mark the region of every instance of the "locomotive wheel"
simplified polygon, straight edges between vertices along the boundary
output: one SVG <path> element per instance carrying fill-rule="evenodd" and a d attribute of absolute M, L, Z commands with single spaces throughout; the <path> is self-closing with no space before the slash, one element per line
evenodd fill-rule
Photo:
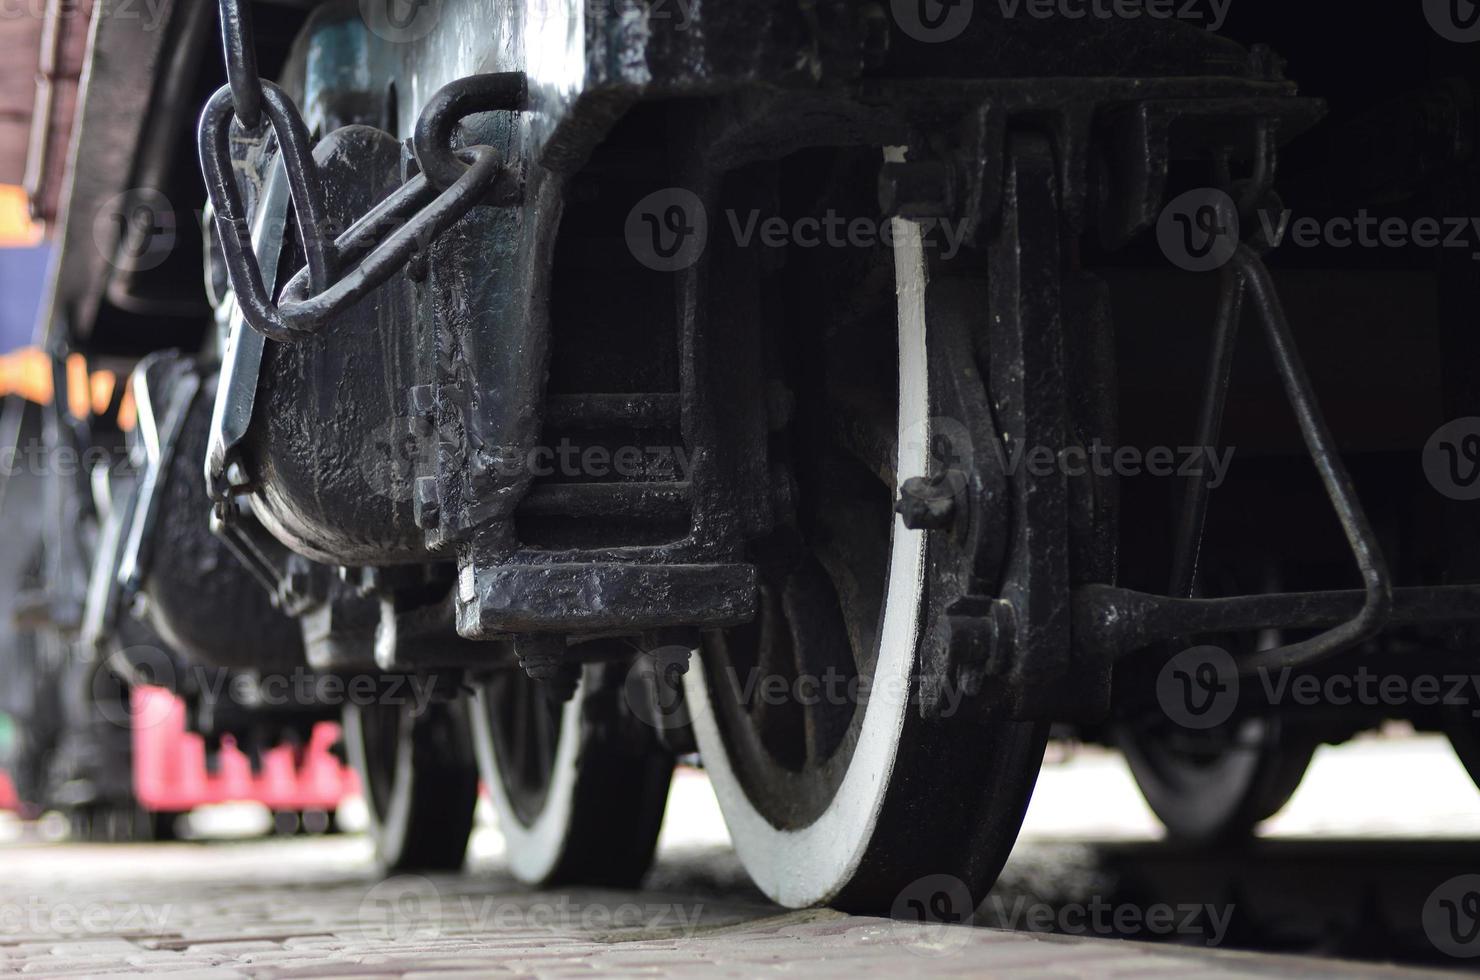
<path fill-rule="evenodd" d="M 980 324 L 983 297 L 947 280 L 930 282 L 918 225 L 897 220 L 894 235 L 894 283 L 879 305 L 872 346 L 853 332 L 821 356 L 846 359 L 867 345 L 873 377 L 835 360 L 811 367 L 811 377 L 844 377 L 873 394 L 858 412 L 800 403 L 791 428 L 799 441 L 793 453 L 799 526 L 755 554 L 761 585 L 757 620 L 744 627 L 708 634 L 684 685 L 695 736 L 740 859 L 761 891 L 791 908 L 826 903 L 857 911 L 890 911 L 905 889 L 952 875 L 980 902 L 1004 863 L 1017 834 L 1041 762 L 1047 727 L 1010 721 L 980 698 L 965 698 L 955 711 L 926 719 L 917 704 L 927 657 L 936 654 L 949 590 L 943 580 L 963 559 L 953 534 L 908 529 L 892 508 L 906 479 L 927 476 L 940 417 L 963 418 L 935 396 L 948 373 L 965 370 L 946 355 L 935 334 L 938 323 Z M 777 676 L 801 696 L 765 697 Z M 838 432 L 828 419 L 849 418 L 855 435 Z"/>
<path fill-rule="evenodd" d="M 1288 802 L 1306 773 L 1318 742 L 1290 731 L 1278 718 L 1246 718 L 1233 730 L 1154 732 L 1127 728 L 1120 731 L 1119 743 L 1137 784 L 1149 806 L 1173 838 L 1199 844 L 1235 840 L 1248 836 L 1258 823 L 1274 815 Z"/>
<path fill-rule="evenodd" d="M 574 696 L 563 705 L 549 698 L 544 684 L 531 679 L 521 670 L 506 670 L 480 681 L 474 703 L 474 727 L 480 770 L 497 813 L 511 871 L 522 882 L 545 887 L 572 883 L 635 888 L 648 869 L 655 849 L 674 761 L 658 744 L 655 733 L 622 710 L 621 675 L 612 664 L 586 666 Z"/>
<path fill-rule="evenodd" d="M 158 842 L 171 842 L 179 839 L 179 827 L 180 821 L 186 814 L 180 811 L 145 811 L 142 820 L 147 840 Z"/>
<path fill-rule="evenodd" d="M 350 760 L 358 774 L 369 814 L 378 859 L 387 871 L 459 869 L 463 863 L 477 799 L 477 771 L 470 750 L 465 705 L 433 702 L 418 716 L 412 706 L 387 704 L 349 705 L 344 712 L 344 736 Z"/>
<path fill-rule="evenodd" d="M 1444 715 L 1444 729 L 1455 753 L 1476 785 L 1480 788 L 1480 727 L 1471 715 L 1469 705 L 1449 708 Z"/>

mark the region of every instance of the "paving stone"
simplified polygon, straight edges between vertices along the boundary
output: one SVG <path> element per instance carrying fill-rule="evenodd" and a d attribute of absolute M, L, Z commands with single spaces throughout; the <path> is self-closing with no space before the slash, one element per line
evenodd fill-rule
<path fill-rule="evenodd" d="M 339 838 L 235 844 L 218 847 L 159 845 L 92 847 L 26 844 L 0 845 L 0 909 L 19 909 L 31 933 L 0 937 L 0 972 L 23 975 L 307 980 L 311 978 L 525 976 L 541 980 L 595 977 L 789 977 L 854 980 L 865 974 L 965 976 L 1010 973 L 1015 977 L 1114 978 L 1150 975 L 1229 977 L 1343 976 L 1349 965 L 1253 955 L 1229 955 L 1111 940 L 1052 937 L 990 929 L 922 927 L 824 910 L 785 912 L 747 897 L 731 899 L 667 892 L 627 893 L 596 890 L 551 894 L 515 887 L 504 873 L 425 876 L 416 887 L 435 898 L 433 915 L 377 903 L 365 842 Z M 68 910 L 95 911 L 102 928 L 81 935 L 56 928 Z"/>

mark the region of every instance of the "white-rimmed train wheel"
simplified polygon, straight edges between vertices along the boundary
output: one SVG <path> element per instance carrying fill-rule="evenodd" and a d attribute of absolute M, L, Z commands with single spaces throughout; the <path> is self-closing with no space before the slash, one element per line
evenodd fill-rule
<path fill-rule="evenodd" d="M 1317 740 L 1296 730 L 1276 716 L 1243 719 L 1213 731 L 1120 729 L 1117 739 L 1141 793 L 1172 838 L 1196 844 L 1236 841 L 1250 836 L 1257 824 L 1273 816 L 1290 800 L 1306 772 L 1318 745 Z"/>
<path fill-rule="evenodd" d="M 956 441 L 963 416 L 946 396 L 945 374 L 974 374 L 969 340 L 947 353 L 933 333 L 949 319 L 960 338 L 986 317 L 985 289 L 931 280 L 918 224 L 894 220 L 894 300 L 881 290 L 871 331 L 817 331 L 834 337 L 800 355 L 796 411 L 788 432 L 799 522 L 753 550 L 762 583 L 758 619 L 749 626 L 707 634 L 696 665 L 685 677 L 685 692 L 698 744 L 740 859 L 762 892 L 791 908 L 827 903 L 858 911 L 886 911 L 948 893 L 954 918 L 968 916 L 953 877 L 980 903 L 1013 847 L 1041 761 L 1047 726 L 1013 722 L 986 697 L 969 696 L 927 718 L 920 708 L 922 664 L 939 662 L 945 633 L 944 608 L 953 596 L 947 582 L 966 561 L 955 533 L 908 529 L 892 509 L 906 479 L 926 476 L 940 440 Z M 853 399 L 843 411 L 834 400 L 844 388 Z M 888 255 L 879 256 L 887 284 Z M 868 289 L 850 286 L 850 299 Z"/>
<path fill-rule="evenodd" d="M 343 717 L 346 751 L 359 777 L 370 820 L 370 830 L 379 863 L 388 871 L 453 870 L 462 867 L 477 800 L 477 772 L 471 747 L 464 702 L 431 702 L 419 714 L 411 704 L 376 703 L 367 705 L 347 704 Z"/>
<path fill-rule="evenodd" d="M 625 888 L 637 886 L 652 862 L 675 760 L 657 741 L 655 731 L 635 718 L 622 702 L 624 671 L 605 663 L 585 665 L 575 695 L 563 704 L 551 700 L 544 683 L 532 680 L 519 668 L 502 671 L 478 681 L 474 703 L 474 730 L 480 769 L 504 837 L 509 870 L 520 882 L 540 886 L 579 884 Z"/>

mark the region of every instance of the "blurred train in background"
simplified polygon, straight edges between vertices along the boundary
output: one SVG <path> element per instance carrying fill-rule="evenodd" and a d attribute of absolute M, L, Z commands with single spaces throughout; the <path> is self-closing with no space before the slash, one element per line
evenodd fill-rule
<path fill-rule="evenodd" d="M 71 838 L 87 840 L 168 840 L 186 831 L 179 818 L 198 808 L 252 802 L 272 812 L 271 829 L 282 834 L 333 830 L 339 805 L 359 792 L 354 775 L 345 763 L 338 724 L 319 722 L 300 740 L 243 751 L 229 732 L 213 738 L 190 730 L 185 699 L 164 688 L 130 686 L 109 667 L 107 654 L 60 642 L 57 633 L 34 628 L 45 624 L 49 610 L 41 592 L 46 480 L 68 476 L 85 461 L 68 462 L 43 449 L 43 415 L 54 409 L 52 358 L 32 344 L 50 251 L 27 213 L 26 198 L 18 186 L 0 186 L 0 441 L 0 526 L 5 530 L 0 549 L 0 691 L 0 808 L 28 820 L 49 816 L 48 834 L 60 820 Z M 79 354 L 68 360 L 72 397 L 65 412 L 78 422 L 111 410 L 127 433 L 136 418 L 125 380 L 106 370 L 90 371 Z M 132 470 L 126 454 L 107 467 L 129 480 Z"/>

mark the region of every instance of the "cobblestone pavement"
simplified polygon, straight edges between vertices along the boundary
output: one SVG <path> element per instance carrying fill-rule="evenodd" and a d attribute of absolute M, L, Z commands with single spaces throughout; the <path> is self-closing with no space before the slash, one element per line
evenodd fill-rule
<path fill-rule="evenodd" d="M 1045 770 L 1020 842 L 999 883 L 977 913 L 985 928 L 924 926 L 820 911 L 789 913 L 768 904 L 750 885 L 732 851 L 706 780 L 689 769 L 676 777 L 656 865 L 643 892 L 530 892 L 503 875 L 502 839 L 486 824 L 474 836 L 469 872 L 458 877 L 374 876 L 368 842 L 356 836 L 164 845 L 48 845 L 0 833 L 0 973 L 43 976 L 388 977 L 463 973 L 538 977 L 677 974 L 689 976 L 800 975 L 812 979 L 878 970 L 901 975 L 1002 975 L 1036 977 L 1193 976 L 1400 976 L 1389 960 L 1446 968 L 1480 965 L 1480 936 L 1451 951 L 1429 915 L 1448 882 L 1479 881 L 1480 797 L 1446 747 L 1431 740 L 1355 745 L 1325 752 L 1268 839 L 1208 855 L 1157 842 L 1157 829 L 1116 756 L 1089 751 Z M 1227 952 L 1235 948 L 1358 958 L 1372 966 L 1309 956 Z M 1166 913 L 1160 931 L 1149 917 Z"/>
<path fill-rule="evenodd" d="M 470 974 L 546 977 L 627 975 L 855 977 L 861 973 L 1083 977 L 1392 976 L 1395 969 L 1307 959 L 964 927 L 920 925 L 826 911 L 784 912 L 741 890 L 710 891 L 700 855 L 690 876 L 684 855 L 666 855 L 654 888 L 638 893 L 582 891 L 539 893 L 520 888 L 483 860 L 462 876 L 376 878 L 370 871 L 368 845 L 357 836 L 204 844 L 110 845 L 15 843 L 0 848 L 0 971 L 35 976 L 400 977 Z"/>

